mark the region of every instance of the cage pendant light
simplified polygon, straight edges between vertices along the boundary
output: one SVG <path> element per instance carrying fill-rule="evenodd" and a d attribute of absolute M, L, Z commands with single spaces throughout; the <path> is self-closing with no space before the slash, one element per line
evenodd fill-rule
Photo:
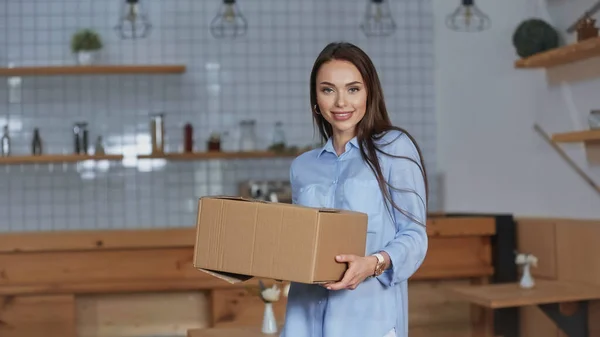
<path fill-rule="evenodd" d="M 140 0 L 125 0 L 123 5 L 121 6 L 119 22 L 115 28 L 122 39 L 140 39 L 148 36 L 152 27 L 147 14 L 145 7 L 143 7 Z"/>

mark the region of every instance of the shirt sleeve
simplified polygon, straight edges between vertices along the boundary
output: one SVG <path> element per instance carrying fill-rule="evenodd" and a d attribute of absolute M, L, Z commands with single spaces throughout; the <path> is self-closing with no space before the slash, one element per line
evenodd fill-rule
<path fill-rule="evenodd" d="M 397 283 L 405 281 L 413 275 L 421 265 L 425 257 L 428 247 L 428 238 L 425 226 L 427 220 L 426 195 L 425 181 L 421 171 L 419 155 L 414 145 L 406 135 L 401 135 L 391 146 L 391 155 L 400 155 L 414 159 L 419 165 L 407 159 L 384 156 L 390 165 L 389 173 L 390 193 L 394 203 L 412 217 L 418 220 L 420 225 L 390 205 L 396 229 L 395 238 L 386 244 L 383 250 L 390 256 L 392 266 L 377 278 L 386 286 L 392 286 Z"/>

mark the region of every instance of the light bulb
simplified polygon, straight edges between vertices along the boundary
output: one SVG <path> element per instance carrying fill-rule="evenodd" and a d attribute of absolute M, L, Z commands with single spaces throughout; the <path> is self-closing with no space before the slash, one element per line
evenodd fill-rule
<path fill-rule="evenodd" d="M 224 0 L 217 14 L 210 24 L 210 30 L 212 35 L 216 38 L 235 38 L 246 34 L 247 30 L 247 21 L 237 6 L 235 0 Z"/>
<path fill-rule="evenodd" d="M 476 7 L 473 0 L 462 0 L 462 4 L 454 12 L 447 16 L 446 21 L 447 27 L 455 31 L 462 32 L 476 32 L 488 29 L 491 25 L 491 21 L 489 17 Z"/>
<path fill-rule="evenodd" d="M 386 0 L 368 0 L 368 2 L 364 19 L 360 26 L 366 36 L 388 36 L 393 34 L 396 29 L 396 25 L 391 13 L 388 1 Z"/>
<path fill-rule="evenodd" d="M 119 23 L 115 28 L 118 32 L 120 37 L 123 39 L 135 39 L 147 37 L 152 26 L 144 9 L 139 2 L 142 0 L 125 0 L 125 4 L 121 8 Z"/>

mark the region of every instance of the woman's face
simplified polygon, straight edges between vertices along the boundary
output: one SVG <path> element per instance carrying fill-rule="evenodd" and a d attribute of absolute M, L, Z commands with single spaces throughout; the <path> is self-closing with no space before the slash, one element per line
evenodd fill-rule
<path fill-rule="evenodd" d="M 366 111 L 367 97 L 367 91 L 362 77 L 358 69 L 350 62 L 337 60 L 333 60 L 323 64 L 318 71 L 316 79 L 317 101 L 319 111 L 323 116 L 332 126 L 334 134 L 347 134 L 354 137 L 356 126 L 364 116 Z"/>

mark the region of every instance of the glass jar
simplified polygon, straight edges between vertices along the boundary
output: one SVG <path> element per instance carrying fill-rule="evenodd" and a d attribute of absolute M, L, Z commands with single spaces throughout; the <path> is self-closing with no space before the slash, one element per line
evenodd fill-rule
<path fill-rule="evenodd" d="M 275 123 L 273 134 L 272 146 L 280 147 L 284 147 L 286 144 L 285 133 L 283 127 L 283 122 L 279 121 Z"/>
<path fill-rule="evenodd" d="M 165 133 L 164 118 L 164 114 L 162 113 L 150 114 L 150 131 L 151 139 L 152 153 L 164 153 L 164 144 L 165 142 L 164 137 Z"/>
<path fill-rule="evenodd" d="M 254 120 L 244 120 L 240 122 L 240 141 L 239 150 L 243 152 L 250 151 L 256 151 L 256 137 L 255 126 L 256 124 Z"/>

